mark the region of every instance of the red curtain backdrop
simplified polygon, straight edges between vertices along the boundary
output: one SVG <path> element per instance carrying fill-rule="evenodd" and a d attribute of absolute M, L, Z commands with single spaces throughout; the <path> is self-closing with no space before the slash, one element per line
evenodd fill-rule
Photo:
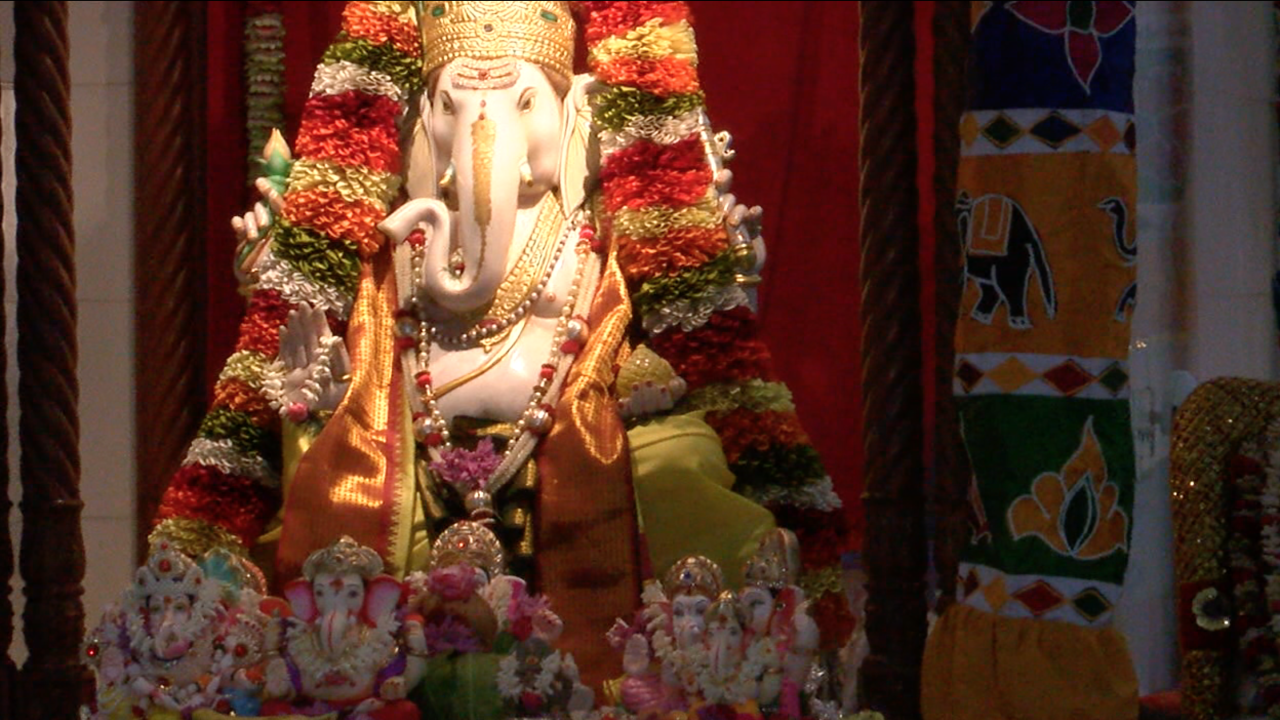
<path fill-rule="evenodd" d="M 700 72 L 713 125 L 733 134 L 738 155 L 730 165 L 737 177 L 733 190 L 745 203 L 763 206 L 768 257 L 759 291 L 760 321 L 780 374 L 793 390 L 799 414 L 821 454 L 860 538 L 862 474 L 859 248 L 858 2 L 699 2 L 692 2 L 699 44 Z M 242 305 L 231 270 L 234 241 L 228 219 L 248 208 L 253 199 L 245 182 L 246 134 L 244 127 L 243 44 L 246 2 L 212 2 L 208 4 L 209 211 L 208 388 L 233 348 Z M 286 137 L 293 140 L 315 66 L 337 30 L 343 2 L 279 2 L 286 29 Z M 921 139 L 921 187 L 931 189 L 930 54 L 927 41 L 930 3 L 917 3 L 920 13 Z M 925 190 L 922 207 L 924 277 L 931 277 L 931 191 Z M 926 317 L 925 357 L 932 356 L 932 325 Z M 932 283 L 924 283 L 924 308 L 932 307 Z"/>

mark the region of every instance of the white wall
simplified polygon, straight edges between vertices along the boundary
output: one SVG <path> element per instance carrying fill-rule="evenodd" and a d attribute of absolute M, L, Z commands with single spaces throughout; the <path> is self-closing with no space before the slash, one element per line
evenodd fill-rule
<path fill-rule="evenodd" d="M 76 245 L 80 405 L 81 494 L 85 504 L 82 523 L 87 555 L 84 601 L 88 625 L 94 624 L 103 605 L 117 598 L 131 578 L 135 511 L 133 312 L 133 123 L 132 2 L 70 2 L 70 58 L 73 135 L 72 150 Z M 4 121 L 3 160 L 6 344 L 8 359 L 11 500 L 19 501 L 17 421 L 16 318 L 13 111 L 13 2 L 0 2 L 0 113 Z M 16 510 L 10 522 L 15 552 L 21 532 Z M 14 659 L 22 662 L 25 652 L 20 632 L 15 639 Z M 15 587 L 13 598 L 20 611 L 22 595 Z"/>
<path fill-rule="evenodd" d="M 1178 681 L 1172 528 L 1169 492 L 1169 443 L 1173 408 L 1196 383 L 1224 376 L 1277 379 L 1277 320 L 1271 304 L 1270 282 L 1276 266 L 1276 175 L 1278 162 L 1275 97 L 1276 73 L 1272 2 L 1187 2 L 1147 1 L 1139 4 L 1137 91 L 1139 178 L 1139 300 L 1134 318 L 1131 354 L 1133 419 L 1138 472 L 1130 569 L 1116 623 L 1129 639 L 1142 693 L 1171 689 Z"/>

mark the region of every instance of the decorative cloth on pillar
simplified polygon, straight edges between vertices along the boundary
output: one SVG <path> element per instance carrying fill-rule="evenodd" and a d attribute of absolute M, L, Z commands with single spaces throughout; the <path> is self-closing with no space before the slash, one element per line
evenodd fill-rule
<path fill-rule="evenodd" d="M 954 389 L 965 443 L 972 463 L 974 534 L 959 566 L 958 603 L 942 616 L 925 649 L 923 707 L 926 718 L 1135 718 L 1138 687 L 1123 637 L 1109 625 L 1123 586 L 1132 524 L 1135 465 L 1129 417 L 1127 350 L 1136 285 L 1135 242 L 1136 175 L 1133 88 L 1136 22 L 1133 2 L 974 2 L 969 105 L 961 120 L 962 151 L 956 212 L 965 244 L 965 287 L 957 329 Z"/>

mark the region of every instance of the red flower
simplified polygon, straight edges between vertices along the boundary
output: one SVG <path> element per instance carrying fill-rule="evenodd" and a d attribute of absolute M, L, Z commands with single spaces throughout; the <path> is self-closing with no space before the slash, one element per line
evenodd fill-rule
<path fill-rule="evenodd" d="M 520 696 L 521 704 L 526 713 L 533 715 L 541 711 L 543 703 L 542 697 L 536 693 L 531 691 L 523 691 Z"/>
<path fill-rule="evenodd" d="M 1133 6 L 1120 0 L 1070 0 L 1066 2 L 1043 0 L 1016 0 L 1007 5 L 1008 9 L 1022 21 L 1044 32 L 1066 36 L 1064 45 L 1073 73 L 1086 93 L 1090 92 L 1090 84 L 1101 61 L 1102 52 L 1099 38 L 1112 35 L 1125 26 L 1133 17 Z"/>
<path fill-rule="evenodd" d="M 428 590 L 432 593 L 447 601 L 460 601 L 468 599 L 478 591 L 483 584 L 483 579 L 479 570 L 466 565 L 457 565 L 433 570 L 428 574 L 427 581 Z"/>

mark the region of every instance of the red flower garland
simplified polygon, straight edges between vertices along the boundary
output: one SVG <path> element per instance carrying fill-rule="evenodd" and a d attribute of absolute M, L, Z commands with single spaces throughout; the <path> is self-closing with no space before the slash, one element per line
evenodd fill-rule
<path fill-rule="evenodd" d="M 294 153 L 299 157 L 316 160 L 329 160 L 345 165 L 366 166 L 377 171 L 392 174 L 399 173 L 401 163 L 397 122 L 401 109 L 399 104 L 387 97 L 353 90 L 336 95 L 314 96 L 307 101 Z"/>
<path fill-rule="evenodd" d="M 684 20 L 692 20 L 692 15 L 686 3 L 645 1 L 632 2 L 581 2 L 580 6 L 584 9 L 586 16 L 584 35 L 588 48 L 609 37 L 622 36 L 633 29 L 654 19 L 660 19 L 663 24 L 674 24 Z"/>
<path fill-rule="evenodd" d="M 223 528 L 237 536 L 247 547 L 251 547 L 266 522 L 271 518 L 278 503 L 277 491 L 245 477 L 229 475 L 215 468 L 201 465 L 190 465 L 182 468 L 174 475 L 165 493 L 156 519 L 180 518 L 200 520 Z"/>
<path fill-rule="evenodd" d="M 670 145 L 661 145 L 647 141 L 638 141 L 611 155 L 601 172 L 602 189 L 605 209 L 608 213 L 615 213 L 622 208 L 639 209 L 656 206 L 679 208 L 693 204 L 705 198 L 713 178 L 701 140 L 695 136 Z"/>
<path fill-rule="evenodd" d="M 284 326 L 292 306 L 275 290 L 259 290 L 252 295 L 249 306 L 240 327 L 239 340 L 236 347 L 237 351 L 252 351 L 260 353 L 270 358 L 275 358 L 279 351 L 279 338 L 280 328 Z"/>

